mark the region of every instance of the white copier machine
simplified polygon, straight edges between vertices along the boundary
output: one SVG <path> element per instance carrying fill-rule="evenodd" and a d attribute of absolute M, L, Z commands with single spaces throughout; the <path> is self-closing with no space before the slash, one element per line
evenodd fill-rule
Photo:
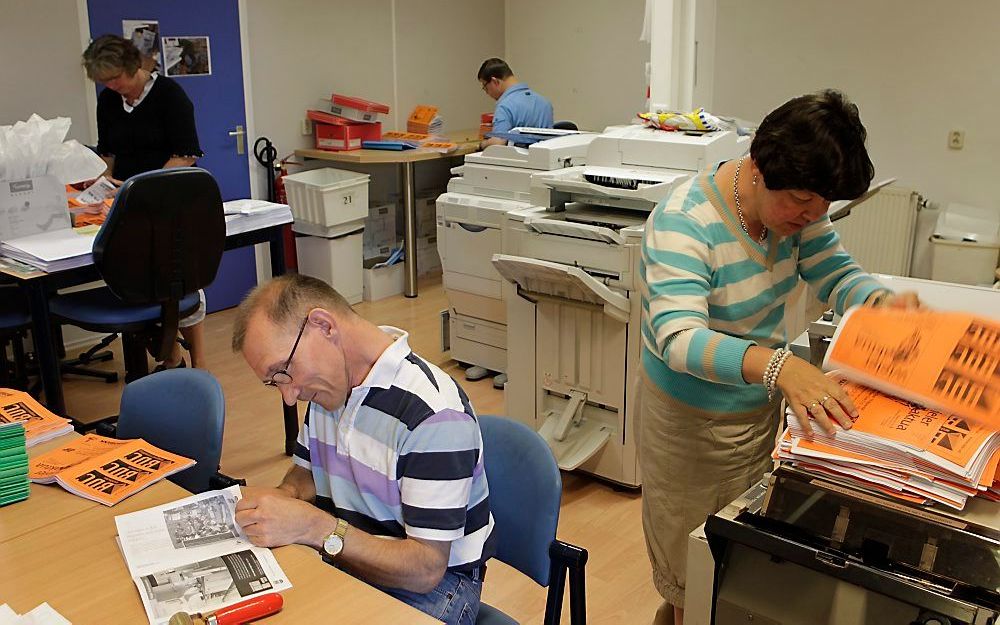
<path fill-rule="evenodd" d="M 442 260 L 443 282 L 449 307 L 442 325 L 442 350 L 449 351 L 454 360 L 490 371 L 502 373 L 507 371 L 506 341 L 506 310 L 501 287 L 503 281 L 491 263 L 493 255 L 501 252 L 501 228 L 504 215 L 509 211 L 530 208 L 531 175 L 584 163 L 588 143 L 597 135 L 580 133 L 546 140 L 524 148 L 505 145 L 488 146 L 484 151 L 467 155 L 464 164 L 451 170 L 458 175 L 449 181 L 448 191 L 436 199 L 438 248 Z"/>
<path fill-rule="evenodd" d="M 609 128 L 589 144 L 586 166 L 535 174 L 532 178 L 532 208 L 508 212 L 504 219 L 502 238 L 503 252 L 493 257 L 493 264 L 506 281 L 508 379 L 505 392 L 507 415 L 536 429 L 549 443 L 561 469 L 578 469 L 629 487 L 642 485 L 637 459 L 636 407 L 640 377 L 641 301 L 638 272 L 645 219 L 656 204 L 680 183 L 711 164 L 741 156 L 749 148 L 749 139 L 728 131 L 694 135 L 629 126 Z"/>

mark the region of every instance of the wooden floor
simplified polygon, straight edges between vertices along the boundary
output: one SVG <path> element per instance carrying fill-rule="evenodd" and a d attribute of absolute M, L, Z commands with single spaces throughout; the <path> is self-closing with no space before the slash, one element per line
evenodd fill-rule
<path fill-rule="evenodd" d="M 642 534 L 640 494 L 620 491 L 586 476 L 563 473 L 564 490 L 558 538 L 588 549 L 589 559 L 586 572 L 588 623 L 618 625 L 650 622 L 660 601 L 651 581 L 651 574 Z M 251 485 L 275 485 L 290 465 L 284 454 L 280 398 L 277 392 L 260 384 L 240 356 L 229 351 L 233 310 L 211 314 L 206 320 L 207 367 L 219 380 L 225 392 L 227 412 L 222 468 L 227 475 L 246 478 Z M 420 297 L 412 299 L 399 296 L 372 303 L 361 303 L 354 308 L 373 323 L 398 326 L 410 333 L 410 346 L 424 358 L 435 363 L 462 383 L 479 414 L 504 414 L 503 392 L 493 389 L 489 379 L 476 382 L 465 381 L 462 369 L 440 350 L 439 311 L 447 306 L 439 278 L 420 283 Z M 506 565 L 491 562 L 483 598 L 523 623 L 539 623 L 543 619 L 545 591 Z M 96 380 L 67 378 L 64 385 L 69 415 L 86 420 L 116 413 L 122 385 L 110 385 Z M 120 347 L 111 366 L 121 367 Z M 569 624 L 568 612 L 564 609 L 563 623 Z"/>

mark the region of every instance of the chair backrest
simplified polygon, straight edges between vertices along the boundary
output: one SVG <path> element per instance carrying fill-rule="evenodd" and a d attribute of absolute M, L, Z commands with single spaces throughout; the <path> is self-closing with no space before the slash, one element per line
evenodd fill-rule
<path fill-rule="evenodd" d="M 220 191 L 214 177 L 203 168 L 187 167 L 151 171 L 128 178 L 119 190 L 107 218 L 95 240 L 93 254 L 95 265 L 112 292 L 127 304 L 165 303 L 208 286 L 215 278 L 225 245 L 225 221 Z"/>
<path fill-rule="evenodd" d="M 195 459 L 197 464 L 168 478 L 196 494 L 209 489 L 209 479 L 217 472 L 221 456 L 225 414 L 224 396 L 218 381 L 207 371 L 196 369 L 169 369 L 133 381 L 125 387 L 121 400 L 117 431 L 118 438 L 142 438 L 154 445 L 171 452 Z"/>
<path fill-rule="evenodd" d="M 556 537 L 562 488 L 561 478 L 555 458 L 545 441 L 532 429 L 521 423 L 507 418 L 483 415 L 479 418 L 484 444 L 484 460 L 489 489 L 490 507 L 494 517 L 497 549 L 496 558 L 514 567 L 543 586 L 548 586 L 551 563 L 548 548 Z"/>
<path fill-rule="evenodd" d="M 579 130 L 577 125 L 575 122 L 568 120 L 562 120 L 556 121 L 553 125 L 553 129 L 566 130 L 570 130 L 575 131 Z"/>

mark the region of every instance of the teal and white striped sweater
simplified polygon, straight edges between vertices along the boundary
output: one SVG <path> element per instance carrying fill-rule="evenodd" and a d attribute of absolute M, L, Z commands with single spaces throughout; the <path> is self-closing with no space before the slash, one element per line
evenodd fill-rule
<path fill-rule="evenodd" d="M 762 408 L 767 402 L 766 392 L 759 380 L 747 385 L 742 376 L 743 355 L 752 344 L 774 349 L 787 343 L 784 321 L 785 302 L 800 278 L 807 280 L 820 299 L 840 313 L 886 287 L 864 272 L 840 245 L 838 236 L 826 215 L 794 235 L 778 239 L 769 237 L 762 248 L 745 233 L 714 182 L 715 167 L 680 186 L 652 212 L 646 223 L 642 255 L 642 363 L 647 374 L 666 394 L 687 405 L 712 413 L 734 415 Z"/>

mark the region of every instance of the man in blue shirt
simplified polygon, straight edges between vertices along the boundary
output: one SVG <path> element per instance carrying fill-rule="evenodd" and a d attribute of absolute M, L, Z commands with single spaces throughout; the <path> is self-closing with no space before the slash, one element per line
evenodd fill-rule
<path fill-rule="evenodd" d="M 478 79 L 483 90 L 492 98 L 497 101 L 493 121 L 493 132 L 507 132 L 516 127 L 552 128 L 553 124 L 553 108 L 549 101 L 523 83 L 519 82 L 506 62 L 498 58 L 490 58 L 483 62 L 478 73 Z M 480 149 L 489 145 L 507 143 L 504 139 L 492 137 L 481 142 Z"/>

